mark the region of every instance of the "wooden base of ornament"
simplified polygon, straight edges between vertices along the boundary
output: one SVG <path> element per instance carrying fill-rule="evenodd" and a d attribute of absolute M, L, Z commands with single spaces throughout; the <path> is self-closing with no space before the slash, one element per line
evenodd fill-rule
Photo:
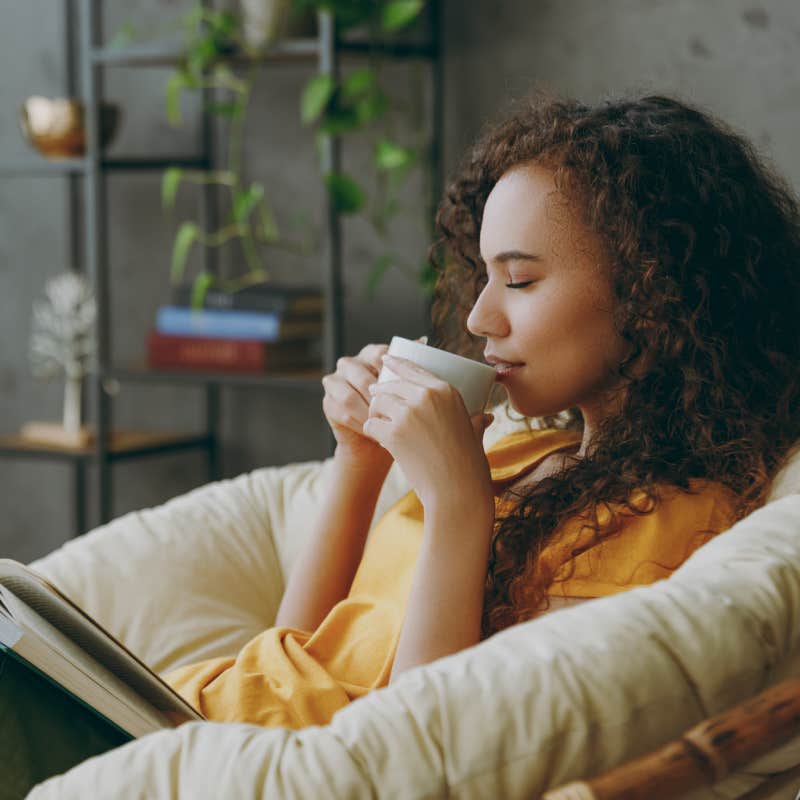
<path fill-rule="evenodd" d="M 93 443 L 93 433 L 88 427 L 83 426 L 76 432 L 67 431 L 63 426 L 57 423 L 37 421 L 33 421 L 23 425 L 20 431 L 22 437 L 30 441 L 52 446 L 75 448 L 87 447 Z"/>

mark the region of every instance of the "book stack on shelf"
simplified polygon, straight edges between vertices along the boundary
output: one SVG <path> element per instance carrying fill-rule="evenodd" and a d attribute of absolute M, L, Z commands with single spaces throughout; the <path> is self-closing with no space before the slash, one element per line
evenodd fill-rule
<path fill-rule="evenodd" d="M 171 305 L 159 307 L 156 316 L 155 329 L 149 333 L 147 345 L 148 365 L 155 369 L 188 369 L 256 373 L 307 369 L 321 366 L 322 350 L 324 296 L 320 289 L 309 287 L 279 285 L 272 283 L 254 285 L 232 292 L 212 287 L 206 292 L 202 308 L 192 308 L 192 286 L 186 285 L 174 288 Z"/>

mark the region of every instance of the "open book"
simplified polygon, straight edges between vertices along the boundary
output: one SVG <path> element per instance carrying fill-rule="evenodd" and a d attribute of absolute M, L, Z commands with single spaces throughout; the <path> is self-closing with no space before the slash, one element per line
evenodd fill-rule
<path fill-rule="evenodd" d="M 7 791 L 9 770 L 16 769 L 20 776 L 19 786 L 61 771 L 86 758 L 143 735 L 203 717 L 142 662 L 44 578 L 16 561 L 0 558 L 0 766 Z M 23 795 L 8 794 L 0 787 L 0 798 Z M 53 756 L 60 747 L 62 753 L 60 759 Z"/>

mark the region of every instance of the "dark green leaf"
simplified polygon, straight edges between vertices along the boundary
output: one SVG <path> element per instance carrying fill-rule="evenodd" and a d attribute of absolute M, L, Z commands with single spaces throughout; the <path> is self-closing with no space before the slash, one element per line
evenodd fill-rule
<path fill-rule="evenodd" d="M 438 272 L 429 261 L 426 260 L 420 267 L 419 276 L 419 282 L 427 296 L 433 296 L 435 286 L 438 276 Z"/>
<path fill-rule="evenodd" d="M 335 81 L 330 75 L 317 75 L 309 81 L 304 90 L 301 101 L 301 118 L 304 123 L 309 123 L 317 119 L 326 108 L 335 90 Z"/>
<path fill-rule="evenodd" d="M 243 113 L 243 108 L 241 104 L 236 102 L 231 102 L 229 103 L 210 103 L 205 106 L 206 111 L 215 115 L 232 119 L 241 117 Z"/>
<path fill-rule="evenodd" d="M 396 31 L 410 24 L 419 14 L 424 6 L 424 0 L 389 0 L 384 6 L 382 11 L 381 22 L 383 29 L 388 32 Z"/>
<path fill-rule="evenodd" d="M 238 20 L 236 15 L 229 11 L 220 11 L 214 27 L 217 35 L 225 39 L 230 39 L 236 36 L 238 28 Z"/>
<path fill-rule="evenodd" d="M 325 183 L 334 206 L 339 213 L 356 213 L 363 207 L 365 198 L 362 189 L 351 177 L 338 173 L 329 173 L 325 178 Z"/>
<path fill-rule="evenodd" d="M 191 304 L 192 308 L 199 309 L 203 308 L 205 297 L 208 290 L 213 284 L 214 280 L 212 275 L 207 272 L 201 272 L 195 279 L 192 287 Z"/>
<path fill-rule="evenodd" d="M 355 101 L 374 88 L 376 80 L 376 76 L 373 70 L 368 68 L 364 68 L 351 73 L 342 83 L 341 90 L 343 98 L 348 101 Z"/>
<path fill-rule="evenodd" d="M 372 299 L 384 274 L 392 265 L 395 261 L 395 254 L 387 253 L 379 257 L 372 266 L 365 286 L 365 294 L 368 299 Z"/>
<path fill-rule="evenodd" d="M 180 283 L 182 279 L 186 263 L 191 246 L 198 237 L 200 232 L 199 226 L 192 222 L 187 221 L 182 224 L 179 229 L 175 239 L 173 250 L 171 266 L 171 279 L 174 284 Z"/>
<path fill-rule="evenodd" d="M 326 114 L 318 129 L 322 132 L 333 136 L 342 134 L 356 129 L 360 126 L 360 122 L 354 109 L 348 108 L 339 108 L 330 111 Z"/>
<path fill-rule="evenodd" d="M 183 169 L 176 167 L 170 167 L 164 173 L 162 180 L 162 190 L 161 192 L 163 209 L 171 210 L 174 208 L 175 197 L 184 172 Z"/>

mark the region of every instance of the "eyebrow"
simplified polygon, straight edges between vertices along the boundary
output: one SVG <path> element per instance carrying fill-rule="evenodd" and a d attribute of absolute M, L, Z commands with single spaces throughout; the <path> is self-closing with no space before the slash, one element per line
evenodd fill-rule
<path fill-rule="evenodd" d="M 538 255 L 527 253 L 517 250 L 512 250 L 499 253 L 490 261 L 494 263 L 505 263 L 511 261 L 541 261 L 542 257 Z"/>

